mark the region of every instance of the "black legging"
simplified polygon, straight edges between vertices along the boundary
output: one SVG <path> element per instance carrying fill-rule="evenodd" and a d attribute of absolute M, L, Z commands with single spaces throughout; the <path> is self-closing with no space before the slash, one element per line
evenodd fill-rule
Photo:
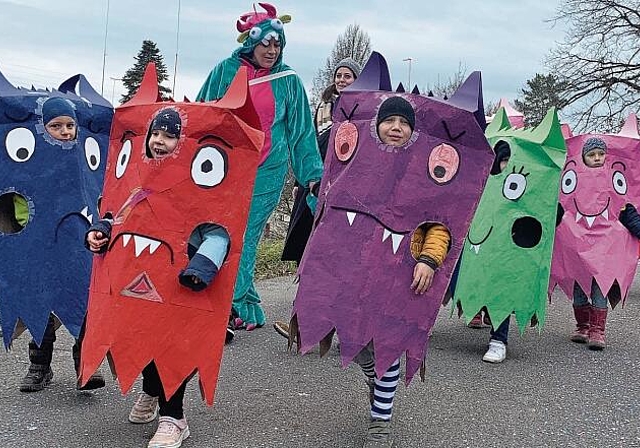
<path fill-rule="evenodd" d="M 180 386 L 169 400 L 166 399 L 164 391 L 155 363 L 151 362 L 142 370 L 143 380 L 143 391 L 148 395 L 159 398 L 159 412 L 160 416 L 168 416 L 179 420 L 184 417 L 183 406 L 183 402 L 186 386 L 190 378 L 186 379 Z"/>

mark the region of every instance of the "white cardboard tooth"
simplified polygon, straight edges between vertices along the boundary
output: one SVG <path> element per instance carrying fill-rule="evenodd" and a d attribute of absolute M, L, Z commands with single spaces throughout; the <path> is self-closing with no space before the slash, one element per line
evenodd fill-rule
<path fill-rule="evenodd" d="M 355 218 L 356 214 L 355 212 L 346 212 L 347 218 L 350 226 L 352 226 Z"/>
<path fill-rule="evenodd" d="M 592 226 L 594 221 L 595 221 L 595 217 L 593 216 L 585 216 L 585 220 L 587 221 L 588 227 L 590 227 Z"/>
<path fill-rule="evenodd" d="M 136 235 L 133 236 L 134 241 L 135 251 L 135 256 L 138 257 L 150 243 L 152 241 L 144 237 Z"/>
<path fill-rule="evenodd" d="M 404 235 L 396 234 L 391 234 L 392 239 L 393 253 L 396 254 L 400 244 L 404 237 Z"/>
<path fill-rule="evenodd" d="M 150 243 L 150 253 L 153 254 L 161 244 L 161 242 L 156 240 L 152 240 Z"/>

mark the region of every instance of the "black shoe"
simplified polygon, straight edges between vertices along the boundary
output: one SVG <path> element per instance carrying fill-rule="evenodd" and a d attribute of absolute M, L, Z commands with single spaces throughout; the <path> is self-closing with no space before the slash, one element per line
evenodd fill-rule
<path fill-rule="evenodd" d="M 233 329 L 231 324 L 227 326 L 226 332 L 225 345 L 231 343 L 235 336 L 235 330 Z"/>
<path fill-rule="evenodd" d="M 99 372 L 95 372 L 89 379 L 85 385 L 81 386 L 79 382 L 76 387 L 77 390 L 85 391 L 97 389 L 105 387 L 105 381 L 103 375 Z"/>
<path fill-rule="evenodd" d="M 40 391 L 50 384 L 53 376 L 53 373 L 49 365 L 30 364 L 27 375 L 22 380 L 20 387 L 20 392 L 35 392 Z"/>

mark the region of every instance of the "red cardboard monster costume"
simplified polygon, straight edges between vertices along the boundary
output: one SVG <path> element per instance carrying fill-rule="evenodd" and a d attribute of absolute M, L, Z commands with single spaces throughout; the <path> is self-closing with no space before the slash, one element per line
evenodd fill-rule
<path fill-rule="evenodd" d="M 82 350 L 81 380 L 89 378 L 106 356 L 123 392 L 127 392 L 144 367 L 154 361 L 167 398 L 171 396 L 184 381 L 197 371 L 204 399 L 210 406 L 213 401 L 233 292 L 263 135 L 258 119 L 249 96 L 246 71 L 240 70 L 225 96 L 216 102 L 184 103 L 160 102 L 155 67 L 150 64 L 136 96 L 116 110 L 112 129 L 101 209 L 112 220 L 110 239 L 104 255 L 95 257 L 92 275 L 85 341 Z M 187 241 L 195 228 L 206 223 L 215 224 L 225 229 L 229 238 L 228 252 L 214 282 L 203 291 L 195 292 L 179 284 L 178 276 L 188 263 Z M 163 158 L 150 158 L 146 150 L 151 121 L 158 111 L 169 107 L 180 115 L 181 123 L 179 141 L 175 151 Z"/>

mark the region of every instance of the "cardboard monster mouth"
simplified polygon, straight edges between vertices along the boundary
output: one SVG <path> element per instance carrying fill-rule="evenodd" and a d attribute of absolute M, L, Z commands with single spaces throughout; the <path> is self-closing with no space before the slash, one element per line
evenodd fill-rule
<path fill-rule="evenodd" d="M 169 249 L 171 266 L 174 264 L 174 253 L 172 247 L 166 242 L 160 239 L 152 238 L 146 235 L 130 232 L 121 232 L 114 237 L 110 245 L 108 250 L 111 251 L 118 240 L 122 240 L 122 247 L 127 248 L 132 240 L 135 259 L 139 257 L 148 249 L 149 255 L 153 255 L 161 245 Z"/>
<path fill-rule="evenodd" d="M 607 197 L 607 202 L 603 209 L 599 212 L 594 214 L 588 214 L 583 212 L 579 207 L 575 198 L 573 200 L 576 210 L 576 222 L 580 221 L 581 218 L 584 218 L 589 228 L 592 226 L 596 218 L 600 216 L 606 221 L 610 220 L 609 219 L 609 214 L 608 210 L 610 203 L 611 197 Z"/>
<path fill-rule="evenodd" d="M 345 213 L 345 217 L 350 227 L 353 227 L 354 223 L 358 218 L 367 217 L 373 220 L 383 228 L 383 234 L 382 243 L 386 242 L 391 236 L 391 241 L 392 251 L 394 255 L 396 254 L 402 241 L 407 234 L 407 232 L 400 233 L 390 229 L 389 227 L 382 222 L 382 220 L 369 213 L 347 209 L 339 207 L 331 207 L 336 210 Z"/>
<path fill-rule="evenodd" d="M 469 243 L 472 250 L 477 254 L 478 254 L 481 245 L 488 239 L 492 232 L 493 228 L 493 226 L 491 226 L 485 236 L 478 241 L 472 241 L 470 233 L 470 230 L 467 236 L 467 240 Z"/>

